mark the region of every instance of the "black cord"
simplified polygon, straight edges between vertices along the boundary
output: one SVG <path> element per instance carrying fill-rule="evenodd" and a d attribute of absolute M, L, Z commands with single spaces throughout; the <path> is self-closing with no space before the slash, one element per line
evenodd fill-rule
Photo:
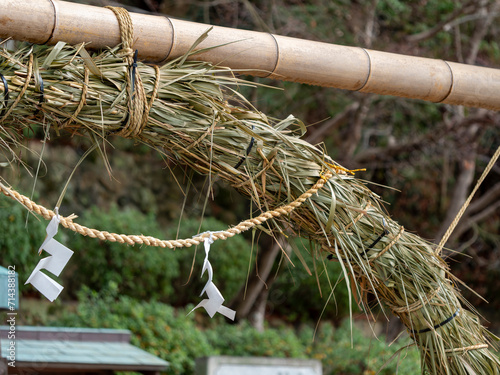
<path fill-rule="evenodd" d="M 390 233 L 385 227 L 385 219 L 384 221 L 384 231 L 383 233 L 379 235 L 377 239 L 375 239 L 373 243 L 369 245 L 369 247 L 364 250 L 362 254 L 367 254 L 382 238 Z M 333 260 L 336 258 L 334 258 L 333 254 L 329 254 L 327 257 L 328 260 Z"/>
<path fill-rule="evenodd" d="M 0 77 L 2 81 L 4 86 L 4 90 L 3 95 L 4 96 L 3 101 L 3 108 L 0 114 L 0 117 L 3 117 L 7 109 L 9 98 L 9 90 L 7 81 L 5 77 L 0 72 Z"/>
<path fill-rule="evenodd" d="M 378 236 L 378 237 L 369 247 L 364 250 L 362 254 L 366 254 L 372 249 L 373 249 L 376 244 L 385 236 L 389 234 L 389 231 L 386 229 L 384 229 L 384 232 Z"/>
<path fill-rule="evenodd" d="M 460 308 L 458 308 L 456 312 L 451 316 L 442 322 L 434 326 L 433 329 L 436 329 L 448 323 L 454 319 L 459 313 L 460 312 Z M 426 328 L 424 329 L 418 330 L 414 330 L 410 331 L 414 334 L 416 333 L 418 334 L 428 332 L 432 330 L 431 328 Z"/>
<path fill-rule="evenodd" d="M 44 83 L 41 74 L 39 74 L 40 84 L 40 96 L 39 103 L 37 104 L 41 105 L 44 101 L 45 99 L 44 96 Z"/>
<path fill-rule="evenodd" d="M 135 81 L 137 65 L 138 55 L 138 51 L 136 48 L 134 55 L 134 57 L 131 69 L 131 82 L 132 80 L 131 87 L 131 94 L 132 100 L 134 95 L 135 89 Z"/>
<path fill-rule="evenodd" d="M 252 137 L 248 147 L 247 147 L 245 155 L 240 160 L 234 167 L 234 169 L 238 169 L 246 159 L 253 147 L 254 143 L 255 142 L 254 137 Z M 254 125 L 252 125 L 252 130 L 254 130 Z"/>

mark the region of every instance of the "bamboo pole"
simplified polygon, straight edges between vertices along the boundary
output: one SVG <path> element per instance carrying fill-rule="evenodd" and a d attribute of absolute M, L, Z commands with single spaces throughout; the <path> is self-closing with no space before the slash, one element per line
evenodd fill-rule
<path fill-rule="evenodd" d="M 305 40 L 257 32 L 215 26 L 200 48 L 224 45 L 197 55 L 193 58 L 242 70 L 251 75 L 370 93 L 398 96 L 442 103 L 500 110 L 500 70 L 424 58 Z M 0 38 L 10 37 L 39 44 L 54 44 L 61 40 L 71 44 L 91 41 L 91 47 L 98 48 L 117 45 L 120 41 L 119 27 L 115 16 L 110 9 L 54 0 L 0 0 L 0 8 L 4 10 L 0 17 Z M 204 24 L 184 21 L 161 16 L 131 13 L 134 29 L 134 49 L 138 49 L 140 58 L 155 63 L 161 63 L 184 54 L 198 37 L 211 26 Z"/>

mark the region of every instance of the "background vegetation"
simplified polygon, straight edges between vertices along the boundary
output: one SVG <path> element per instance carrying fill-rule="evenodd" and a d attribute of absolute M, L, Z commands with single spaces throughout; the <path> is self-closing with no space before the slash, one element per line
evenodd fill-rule
<path fill-rule="evenodd" d="M 198 295 L 206 280 L 199 277 L 204 253 L 201 248 L 172 251 L 105 243 L 61 231 L 59 238 L 76 252 L 63 275 L 65 290 L 59 301 L 42 313 L 38 307 L 24 313 L 26 323 L 126 328 L 133 332 L 133 343 L 172 362 L 171 374 L 190 373 L 195 357 L 205 354 L 262 355 L 321 358 L 326 374 L 372 374 L 396 351 L 382 340 L 370 339 L 355 328 L 352 349 L 350 331 L 344 320 L 348 312 L 347 294 L 336 263 L 308 256 L 308 243 L 283 239 L 274 241 L 264 234 L 252 233 L 215 243 L 209 257 L 215 270 L 215 282 L 242 322 L 233 326 L 219 318 L 209 320 L 202 314 L 185 315 L 199 300 Z M 499 116 L 496 112 L 338 90 L 248 77 L 275 87 L 243 90 L 256 106 L 270 116 L 283 117 L 291 113 L 308 123 L 307 141 L 316 144 L 323 143 L 331 156 L 347 168 L 367 168 L 359 177 L 372 182 L 371 186 L 388 204 L 387 210 L 405 227 L 437 243 L 500 142 Z M 426 0 L 410 1 L 388 0 L 254 0 L 183 1 L 177 0 L 135 0 L 121 1 L 89 0 L 84 2 L 96 5 L 124 5 L 130 10 L 165 14 L 199 22 L 275 33 L 281 35 L 500 68 L 498 11 L 500 2 L 491 0 Z M 204 230 L 220 230 L 250 216 L 251 206 L 227 186 L 216 184 L 208 200 L 205 180 L 161 158 L 157 152 L 118 138 L 106 151 L 112 171 L 109 175 L 99 155 L 90 155 L 78 168 L 70 184 L 63 205 L 64 214 L 77 213 L 86 226 L 124 233 L 142 233 L 164 238 L 189 237 Z M 490 304 L 464 289 L 465 296 L 490 320 L 492 329 L 499 333 L 500 168 L 497 164 L 481 188 L 448 244 L 460 254 L 448 254 L 452 271 L 486 299 Z M 23 281 L 38 260 L 36 251 L 43 240 L 46 224 L 30 217 L 26 227 L 26 211 L 6 198 L 0 198 L 0 265 L 16 264 Z M 53 134 L 44 151 L 42 167 L 36 181 L 36 198 L 48 207 L 54 205 L 67 178 L 88 145 L 81 137 Z M 1 176 L 27 195 L 32 189 L 44 135 L 34 129 L 26 146 L 34 152 L 22 156 L 31 170 L 0 168 Z M 377 332 L 383 331 L 390 340 L 402 329 L 397 321 L 391 321 L 387 329 L 385 317 L 375 310 Z M 418 360 L 412 350 L 399 366 L 399 373 L 417 374 Z M 19 284 L 26 299 L 40 297 L 31 287 Z M 313 328 L 321 315 L 322 323 L 312 343 Z M 354 310 L 355 321 L 366 320 L 362 312 Z M 313 272 L 311 277 L 304 269 L 298 253 Z M 393 363 L 383 371 L 394 374 L 397 364 Z M 332 287 L 338 283 L 332 298 L 328 299 Z"/>
<path fill-rule="evenodd" d="M 297 330 L 284 325 L 259 332 L 247 323 L 236 325 L 229 325 L 217 317 L 204 331 L 198 328 L 193 315 L 185 316 L 193 306 L 176 310 L 169 305 L 157 301 L 145 302 L 120 294 L 117 284 L 111 283 L 98 294 L 84 288 L 79 294 L 80 303 L 76 313 L 65 313 L 52 323 L 53 325 L 82 326 L 96 328 L 121 328 L 126 327 L 132 331 L 132 343 L 170 362 L 171 366 L 166 374 L 185 375 L 193 374 L 195 362 L 194 358 L 211 355 L 260 356 L 322 359 L 324 374 L 373 374 L 382 368 L 380 374 L 387 375 L 394 374 L 399 366 L 399 374 L 411 375 L 419 372 L 418 352 L 415 348 L 402 350 L 401 357 L 407 357 L 403 360 L 395 360 L 386 365 L 391 356 L 395 354 L 396 348 L 389 348 L 382 337 L 368 339 L 355 327 L 352 336 L 348 321 L 336 329 L 328 322 L 321 325 L 313 342 L 313 328 L 307 325 Z"/>

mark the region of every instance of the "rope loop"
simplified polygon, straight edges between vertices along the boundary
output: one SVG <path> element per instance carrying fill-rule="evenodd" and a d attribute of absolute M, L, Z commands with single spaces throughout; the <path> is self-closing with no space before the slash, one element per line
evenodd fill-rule
<path fill-rule="evenodd" d="M 135 138 L 139 137 L 146 124 L 149 117 L 149 113 L 157 93 L 160 75 L 159 68 L 155 67 L 156 75 L 157 79 L 152 94 L 150 103 L 148 103 L 143 83 L 137 67 L 137 50 L 133 50 L 134 34 L 133 23 L 129 13 L 126 9 L 119 7 L 105 6 L 115 14 L 120 28 L 121 48 L 119 55 L 123 57 L 127 62 L 129 66 L 128 74 L 126 76 L 128 99 L 128 114 L 122 128 L 116 135 L 128 138 Z"/>

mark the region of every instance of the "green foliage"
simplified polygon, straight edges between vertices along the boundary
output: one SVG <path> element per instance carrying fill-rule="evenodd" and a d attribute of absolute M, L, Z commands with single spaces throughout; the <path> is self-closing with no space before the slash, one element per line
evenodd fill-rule
<path fill-rule="evenodd" d="M 76 234 L 66 239 L 68 245 L 76 251 L 65 275 L 68 288 L 75 293 L 84 285 L 93 290 L 99 290 L 110 282 L 118 284 L 122 294 L 135 298 L 146 299 L 154 298 L 176 306 L 194 302 L 193 298 L 201 292 L 207 280 L 205 274 L 202 279 L 200 275 L 205 254 L 203 247 L 180 248 L 175 250 L 137 245 L 132 246 L 93 239 Z M 218 241 L 211 246 L 210 260 L 214 270 L 214 281 L 227 299 L 235 295 L 245 280 L 251 246 L 242 236 L 236 236 L 226 241 Z M 160 238 L 172 239 L 176 238 L 177 227 L 173 226 L 162 232 L 153 214 L 146 215 L 132 208 L 122 209 L 112 206 L 108 213 L 95 207 L 86 212 L 82 219 L 86 226 L 111 232 L 133 234 L 144 234 Z M 178 238 L 189 238 L 198 233 L 209 230 L 213 231 L 226 229 L 227 225 L 213 218 L 206 218 L 200 230 L 198 219 L 182 219 L 181 230 Z M 193 268 L 193 256 L 195 261 Z"/>
<path fill-rule="evenodd" d="M 195 358 L 202 356 L 213 354 L 213 350 L 209 345 L 203 333 L 196 328 L 194 322 L 194 315 L 186 315 L 186 311 L 182 310 L 176 311 L 171 306 L 154 301 L 150 302 L 144 302 L 122 295 L 118 296 L 118 287 L 115 283 L 111 283 L 99 294 L 86 289 L 79 293 L 80 303 L 76 314 L 68 313 L 56 321 L 52 321 L 51 325 L 79 327 L 129 329 L 132 333 L 131 341 L 134 345 L 138 346 L 152 354 L 170 362 L 170 367 L 166 374 L 177 375 L 184 374 L 188 375 L 193 373 Z"/>
<path fill-rule="evenodd" d="M 397 16 L 402 17 L 407 17 L 411 10 L 411 6 L 407 2 L 399 0 L 383 0 L 379 2 L 378 1 L 377 5 L 379 12 L 385 14 L 389 18 L 393 18 Z"/>
<path fill-rule="evenodd" d="M 303 344 L 292 329 L 286 327 L 282 327 L 278 329 L 267 329 L 262 332 L 257 331 L 246 322 L 239 325 L 233 325 L 221 324 L 206 332 L 206 336 L 211 346 L 217 348 L 217 352 L 221 355 L 242 356 L 284 357 L 301 358 L 305 358 Z"/>
<path fill-rule="evenodd" d="M 205 255 L 203 246 L 173 250 L 144 246 L 140 247 L 102 241 L 71 234 L 65 242 L 76 252 L 65 271 L 65 286 L 75 293 L 84 285 L 93 290 L 99 290 L 110 282 L 118 284 L 122 295 L 148 300 L 152 298 L 177 306 L 183 306 L 189 303 L 195 303 L 207 280 L 207 276 L 199 277 Z M 285 316 L 291 321 L 303 321 L 320 316 L 332 289 L 340 274 L 338 263 L 315 260 L 321 293 L 315 275 L 309 276 L 294 253 L 290 258 L 296 267 L 288 264 L 273 286 L 269 295 L 268 308 L 273 312 Z M 226 229 L 227 225 L 213 218 L 205 218 L 200 228 L 198 219 L 184 218 L 181 222 L 179 235 L 175 226 L 169 227 L 165 232 L 161 231 L 153 215 L 145 215 L 136 210 L 130 209 L 120 210 L 115 205 L 107 212 L 94 208 L 87 212 L 82 219 L 87 226 L 118 233 L 142 233 L 166 239 L 188 238 L 200 232 Z M 245 282 L 252 245 L 241 236 L 236 236 L 225 241 L 217 241 L 211 245 L 210 260 L 214 270 L 214 281 L 228 302 L 234 297 Z M 328 304 L 325 313 L 330 318 L 341 318 L 347 311 L 347 292 L 344 283 L 340 283 Z M 315 272 L 312 257 L 306 254 L 305 258 L 309 268 Z M 307 301 L 307 304 L 296 304 L 296 300 Z M 305 247 L 297 241 L 299 247 Z"/>
<path fill-rule="evenodd" d="M 312 275 L 307 273 L 294 251 L 289 257 L 293 264 L 285 261 L 286 267 L 273 284 L 268 299 L 268 309 L 273 313 L 284 317 L 290 321 L 316 321 L 324 309 L 324 315 L 327 319 L 340 320 L 348 313 L 348 293 L 346 285 L 342 278 L 342 272 L 340 263 L 326 260 L 323 256 L 313 260 L 313 255 L 307 253 L 306 248 L 311 245 L 298 238 L 295 243 L 301 253 Z M 334 286 L 334 293 L 330 295 Z"/>
<path fill-rule="evenodd" d="M 419 355 L 417 348 L 403 349 L 398 355 L 395 346 L 389 347 L 382 337 L 378 338 L 367 338 L 355 326 L 351 332 L 349 321 L 345 320 L 343 324 L 336 330 L 330 323 L 323 323 L 316 334 L 315 339 L 311 343 L 312 329 L 307 327 L 301 331 L 300 335 L 306 346 L 305 353 L 308 357 L 322 361 L 324 375 L 376 374 L 380 369 L 379 374 L 384 375 L 411 375 L 421 373 Z"/>
<path fill-rule="evenodd" d="M 372 374 L 381 369 L 380 375 L 394 374 L 399 366 L 399 375 L 412 375 L 420 372 L 418 354 L 417 350 L 413 349 L 402 351 L 400 364 L 396 359 L 382 368 L 397 349 L 386 344 L 382 339 L 367 339 L 356 327 L 352 332 L 352 348 L 351 344 L 351 333 L 348 320 L 336 330 L 330 323 L 322 323 L 313 341 L 314 333 L 313 327 L 305 326 L 297 333 L 291 328 L 285 326 L 265 329 L 262 333 L 256 330 L 247 323 L 232 326 L 224 320 L 214 320 L 212 329 L 201 330 L 195 326 L 194 314 L 186 315 L 190 308 L 175 310 L 170 306 L 157 301 L 143 302 L 119 294 L 116 283 L 111 283 L 99 293 L 85 289 L 79 293 L 80 301 L 76 313 L 68 312 L 48 324 L 55 326 L 128 329 L 132 332 L 132 343 L 150 353 L 170 362 L 170 367 L 166 374 L 193 374 L 196 357 L 216 355 L 308 358 L 322 360 L 324 375 L 342 374 L 347 375 Z"/>
<path fill-rule="evenodd" d="M 162 298 L 173 295 L 172 279 L 179 275 L 177 259 L 171 250 L 157 247 L 133 246 L 94 239 L 75 234 L 67 238 L 67 245 L 76 252 L 68 265 L 69 270 L 65 274 L 67 287 L 76 292 L 84 285 L 94 290 L 99 290 L 110 282 L 118 284 L 122 293 L 131 297 L 147 299 L 152 298 Z M 112 232 L 131 234 L 144 234 L 160 238 L 164 236 L 153 215 L 146 215 L 134 209 L 119 209 L 113 205 L 107 213 L 95 207 L 85 212 L 81 220 L 89 227 Z"/>
<path fill-rule="evenodd" d="M 32 269 L 39 261 L 38 250 L 42 244 L 46 234 L 45 228 L 49 222 L 29 214 L 27 222 L 26 220 L 28 212 L 23 206 L 9 198 L 2 195 L 0 202 L 0 244 L 1 256 L 0 265 L 6 267 L 10 265 L 16 266 L 16 271 L 18 272 L 20 292 L 25 289 L 24 282 L 29 276 Z"/>
<path fill-rule="evenodd" d="M 211 245 L 209 259 L 214 271 L 214 282 L 227 300 L 232 299 L 246 280 L 249 259 L 252 245 L 245 240 L 240 234 L 224 241 L 218 240 Z M 177 293 L 168 299 L 169 304 L 181 305 L 194 302 L 193 297 L 199 295 L 207 281 L 207 274 L 200 278 L 205 253 L 203 245 L 196 248 L 182 248 L 168 254 L 168 258 L 179 265 L 178 274 L 172 281 Z M 167 238 L 189 238 L 199 233 L 207 231 L 215 231 L 228 229 L 227 225 L 211 217 L 206 217 L 203 222 L 200 229 L 200 219 L 188 218 L 182 218 L 179 234 L 177 236 L 177 228 L 172 227 L 167 230 Z M 193 257 L 195 261 L 193 266 Z"/>

